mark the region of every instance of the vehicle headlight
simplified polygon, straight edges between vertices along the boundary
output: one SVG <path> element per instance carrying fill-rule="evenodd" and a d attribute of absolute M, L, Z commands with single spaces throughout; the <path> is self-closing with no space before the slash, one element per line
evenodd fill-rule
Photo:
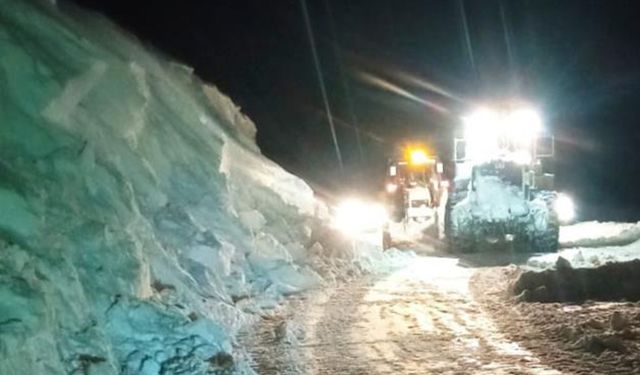
<path fill-rule="evenodd" d="M 415 149 L 410 152 L 410 160 L 411 164 L 416 166 L 420 165 L 424 165 L 428 163 L 429 163 L 430 160 L 425 151 L 421 149 Z"/>
<path fill-rule="evenodd" d="M 539 114 L 534 110 L 525 108 L 512 111 L 506 116 L 505 123 L 506 131 L 512 140 L 526 143 L 534 139 L 542 130 L 542 120 Z"/>
<path fill-rule="evenodd" d="M 554 208 L 558 216 L 558 218 L 562 223 L 566 223 L 570 222 L 575 219 L 575 206 L 573 200 L 568 195 L 564 194 L 558 194 L 554 204 Z"/>
<path fill-rule="evenodd" d="M 347 234 L 353 235 L 368 231 L 376 230 L 382 227 L 387 220 L 387 215 L 386 211 L 382 205 L 376 203 L 366 202 L 356 199 L 350 199 L 343 202 L 337 207 L 333 221 L 336 228 Z"/>
<path fill-rule="evenodd" d="M 503 155 L 505 151 L 511 153 L 513 147 L 522 154 L 531 154 L 531 144 L 543 130 L 543 124 L 542 119 L 538 112 L 533 109 L 525 107 L 506 111 L 498 111 L 486 108 L 481 108 L 463 118 L 464 124 L 464 137 L 466 142 L 467 154 L 471 159 L 477 159 L 481 160 Z M 515 161 L 526 164 L 530 162 L 530 156 L 524 158 L 520 155 L 514 155 Z M 501 145 L 505 140 L 510 146 L 508 147 Z"/>

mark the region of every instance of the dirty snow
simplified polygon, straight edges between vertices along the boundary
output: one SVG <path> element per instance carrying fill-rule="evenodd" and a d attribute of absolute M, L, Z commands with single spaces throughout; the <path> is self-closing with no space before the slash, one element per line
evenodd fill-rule
<path fill-rule="evenodd" d="M 546 364 L 564 373 L 571 374 L 637 374 L 640 367 L 640 307 L 637 303 L 621 302 L 600 302 L 588 301 L 582 304 L 560 303 L 518 303 L 507 291 L 519 273 L 517 267 L 486 268 L 478 271 L 471 279 L 472 292 L 482 307 L 492 314 L 499 329 L 510 339 L 520 343 L 523 348 L 544 359 Z"/>
<path fill-rule="evenodd" d="M 308 294 L 290 302 L 289 308 L 265 319 L 243 339 L 250 343 L 249 350 L 255 360 L 254 365 L 259 372 L 266 374 L 451 374 L 463 373 L 486 374 L 560 374 L 548 367 L 536 356 L 504 336 L 493 321 L 471 297 L 468 286 L 473 270 L 459 267 L 455 258 L 418 257 L 387 274 L 355 280 L 352 284 L 319 293 Z"/>

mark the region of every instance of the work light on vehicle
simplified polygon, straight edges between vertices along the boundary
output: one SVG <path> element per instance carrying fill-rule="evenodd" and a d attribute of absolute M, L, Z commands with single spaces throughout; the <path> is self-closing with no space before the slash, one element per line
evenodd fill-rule
<path fill-rule="evenodd" d="M 540 116 L 535 110 L 527 107 L 501 111 L 485 108 L 481 108 L 463 118 L 464 124 L 464 137 L 467 149 L 467 158 L 478 160 L 513 156 L 513 160 L 520 163 L 526 163 L 531 160 L 530 155 L 533 143 L 542 131 L 542 120 Z"/>

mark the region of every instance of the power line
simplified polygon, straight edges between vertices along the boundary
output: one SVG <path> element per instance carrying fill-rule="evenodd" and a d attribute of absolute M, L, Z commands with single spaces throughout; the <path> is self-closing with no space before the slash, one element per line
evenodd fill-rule
<path fill-rule="evenodd" d="M 313 33 L 307 7 L 306 0 L 300 0 L 302 10 L 310 45 L 319 84 L 330 129 L 335 150 L 341 172 L 343 169 L 343 163 L 342 156 L 338 142 L 334 124 L 332 112 L 329 103 L 324 82 L 324 78 L 317 52 Z"/>
<path fill-rule="evenodd" d="M 344 72 L 344 68 L 342 62 L 342 55 L 339 47 L 338 46 L 338 41 L 335 24 L 333 17 L 333 13 L 328 0 L 323 0 L 324 5 L 327 13 L 331 33 L 334 40 L 332 44 L 333 50 L 335 56 L 342 85 L 351 122 L 354 128 L 359 154 L 359 158 L 360 162 L 363 162 L 364 156 L 361 139 L 359 122 L 354 110 L 350 84 L 348 82 Z"/>
<path fill-rule="evenodd" d="M 458 0 L 458 5 L 461 17 L 462 24 L 464 36 L 466 50 L 473 73 L 476 79 L 478 74 L 476 66 L 470 35 L 464 2 L 464 0 Z"/>

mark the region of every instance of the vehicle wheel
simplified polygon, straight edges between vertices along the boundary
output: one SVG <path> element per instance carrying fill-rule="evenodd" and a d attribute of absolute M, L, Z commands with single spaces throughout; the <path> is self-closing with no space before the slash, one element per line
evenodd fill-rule
<path fill-rule="evenodd" d="M 472 225 L 468 225 L 463 228 L 460 227 L 453 222 L 451 212 L 453 208 L 448 208 L 445 212 L 445 232 L 446 234 L 448 251 L 456 253 L 467 253 L 474 252 L 477 244 L 476 235 L 471 231 Z"/>
<path fill-rule="evenodd" d="M 550 214 L 548 218 L 548 223 L 545 230 L 537 231 L 532 234 L 530 238 L 530 242 L 531 250 L 537 252 L 555 252 L 558 250 L 559 242 L 559 225 L 556 214 Z"/>
<path fill-rule="evenodd" d="M 476 242 L 475 238 L 471 235 L 461 234 L 453 234 L 448 237 L 448 248 L 449 252 L 458 253 L 471 253 L 475 251 L 476 246 Z"/>
<path fill-rule="evenodd" d="M 468 253 L 474 251 L 476 242 L 474 236 L 470 233 L 463 233 L 459 228 L 455 228 L 452 218 L 452 212 L 455 205 L 465 198 L 468 195 L 466 189 L 452 193 L 448 198 L 445 204 L 444 219 L 444 233 L 447 244 L 447 249 L 449 252 Z"/>
<path fill-rule="evenodd" d="M 382 246 L 383 250 L 386 250 L 392 247 L 392 240 L 391 235 L 388 230 L 384 230 L 382 236 Z"/>
<path fill-rule="evenodd" d="M 544 201 L 542 208 L 535 211 L 532 219 L 534 222 L 533 229 L 528 235 L 530 251 L 537 252 L 556 252 L 559 245 L 559 220 L 556 212 L 553 207 L 557 195 L 549 193 L 539 198 Z"/>

